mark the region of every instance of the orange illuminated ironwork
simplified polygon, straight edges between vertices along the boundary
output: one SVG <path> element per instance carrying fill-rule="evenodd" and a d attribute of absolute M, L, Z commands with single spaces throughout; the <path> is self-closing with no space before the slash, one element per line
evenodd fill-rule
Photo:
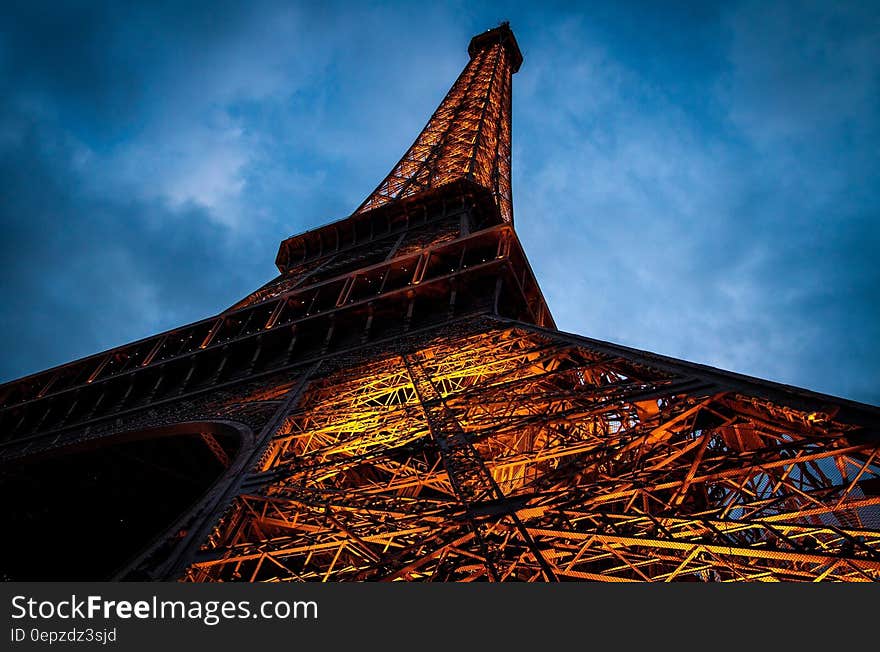
<path fill-rule="evenodd" d="M 2 386 L 0 466 L 158 424 L 222 422 L 248 434 L 234 450 L 209 434 L 200 436 L 225 478 L 115 576 L 193 581 L 875 581 L 880 579 L 880 409 L 870 406 L 558 331 L 513 228 L 510 188 L 510 79 L 523 61 L 512 33 L 506 23 L 471 40 L 469 63 L 412 147 L 351 217 L 282 241 L 276 261 L 280 275 L 220 315 Z"/>
<path fill-rule="evenodd" d="M 462 178 L 471 180 L 490 190 L 504 221 L 511 222 L 513 218 L 511 183 L 511 82 L 523 59 L 509 29 L 498 29 L 474 38 L 469 48 L 471 59 L 417 139 L 389 174 L 355 212 L 359 213 L 439 187 Z"/>
<path fill-rule="evenodd" d="M 741 379 L 727 385 L 724 373 L 533 327 L 492 320 L 460 324 L 441 335 L 414 341 L 400 353 L 388 353 L 315 376 L 304 396 L 272 439 L 256 475 L 271 480 L 239 496 L 185 576 L 191 580 L 542 580 L 661 581 L 826 580 L 871 581 L 880 577 L 880 497 L 876 491 L 880 468 L 876 441 L 862 438 L 863 429 L 832 416 L 784 406 L 801 400 L 791 389 Z"/>

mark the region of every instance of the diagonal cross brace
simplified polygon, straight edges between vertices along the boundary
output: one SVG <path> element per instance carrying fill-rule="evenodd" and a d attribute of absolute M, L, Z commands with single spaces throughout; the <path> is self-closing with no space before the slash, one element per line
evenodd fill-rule
<path fill-rule="evenodd" d="M 557 581 L 556 574 L 515 512 L 522 507 L 522 501 L 508 499 L 492 477 L 479 453 L 468 439 L 461 425 L 440 394 L 419 361 L 403 354 L 403 360 L 424 413 L 433 439 L 438 447 L 451 484 L 458 500 L 466 510 L 466 515 L 486 559 L 487 569 L 494 580 L 499 578 L 490 552 L 482 536 L 478 516 L 488 514 L 508 516 L 540 566 L 546 581 Z"/>

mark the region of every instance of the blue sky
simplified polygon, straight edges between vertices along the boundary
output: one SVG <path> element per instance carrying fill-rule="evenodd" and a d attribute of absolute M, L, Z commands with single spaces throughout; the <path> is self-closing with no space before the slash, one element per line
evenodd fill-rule
<path fill-rule="evenodd" d="M 285 237 L 349 214 L 399 160 L 466 62 L 469 37 L 509 19 L 526 58 L 514 81 L 514 203 L 517 229 L 561 329 L 864 401 L 880 404 L 880 177 L 880 7 L 871 3 L 641 3 L 285 3 L 272 1 L 144 4 L 88 2 L 6 2 L 0 18 L 0 219 L 4 281 L 0 290 L 0 380 L 10 379 L 214 314 L 273 277 L 276 246 Z"/>

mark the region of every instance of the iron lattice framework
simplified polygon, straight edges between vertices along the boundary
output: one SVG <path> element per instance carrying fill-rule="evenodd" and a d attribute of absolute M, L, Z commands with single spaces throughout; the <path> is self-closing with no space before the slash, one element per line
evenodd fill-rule
<path fill-rule="evenodd" d="M 513 228 L 510 198 L 510 81 L 523 59 L 507 25 L 473 38 L 466 68 L 415 143 L 382 184 L 351 217 L 283 241 L 276 260 L 281 275 L 217 316 L 2 386 L 0 473 L 21 482 L 12 470 L 72 450 L 101 452 L 110 442 L 189 433 L 220 475 L 203 496 L 117 571 L 115 577 L 222 581 L 473 580 L 728 581 L 868 581 L 880 579 L 880 409 L 557 331 Z"/>
<path fill-rule="evenodd" d="M 360 213 L 465 178 L 489 189 L 504 221 L 513 222 L 511 182 L 511 89 L 512 74 L 518 71 L 523 58 L 510 31 L 496 31 L 486 35 L 479 35 L 473 39 L 469 48 L 471 59 L 417 139 L 389 174 L 355 212 Z"/>
<path fill-rule="evenodd" d="M 325 373 L 315 369 L 308 390 L 274 436 L 252 480 L 255 490 L 241 494 L 185 576 L 192 580 L 520 580 L 585 579 L 611 581 L 734 580 L 873 580 L 880 574 L 880 499 L 875 492 L 880 465 L 876 443 L 855 436 L 859 429 L 828 412 L 814 412 L 798 392 L 611 345 L 517 324 L 490 321 L 460 324 L 390 351 L 367 351 L 335 361 Z"/>

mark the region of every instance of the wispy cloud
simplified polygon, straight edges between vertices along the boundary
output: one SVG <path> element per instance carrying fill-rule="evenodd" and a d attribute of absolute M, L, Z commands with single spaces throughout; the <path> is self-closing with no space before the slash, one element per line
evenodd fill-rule
<path fill-rule="evenodd" d="M 878 30 L 876 17 L 842 7 L 814 7 L 801 18 L 798 7 L 740 5 L 701 26 L 701 32 L 714 34 L 704 58 L 721 62 L 713 76 L 696 80 L 656 73 L 660 67 L 614 58 L 615 43 L 595 37 L 586 18 L 561 21 L 557 30 L 545 30 L 540 48 L 553 54 L 532 65 L 525 92 L 517 175 L 519 229 L 562 328 L 762 376 L 876 402 L 880 397 L 873 370 L 880 361 L 880 315 L 873 299 L 880 287 L 880 274 L 872 259 L 878 246 L 877 137 Z"/>

